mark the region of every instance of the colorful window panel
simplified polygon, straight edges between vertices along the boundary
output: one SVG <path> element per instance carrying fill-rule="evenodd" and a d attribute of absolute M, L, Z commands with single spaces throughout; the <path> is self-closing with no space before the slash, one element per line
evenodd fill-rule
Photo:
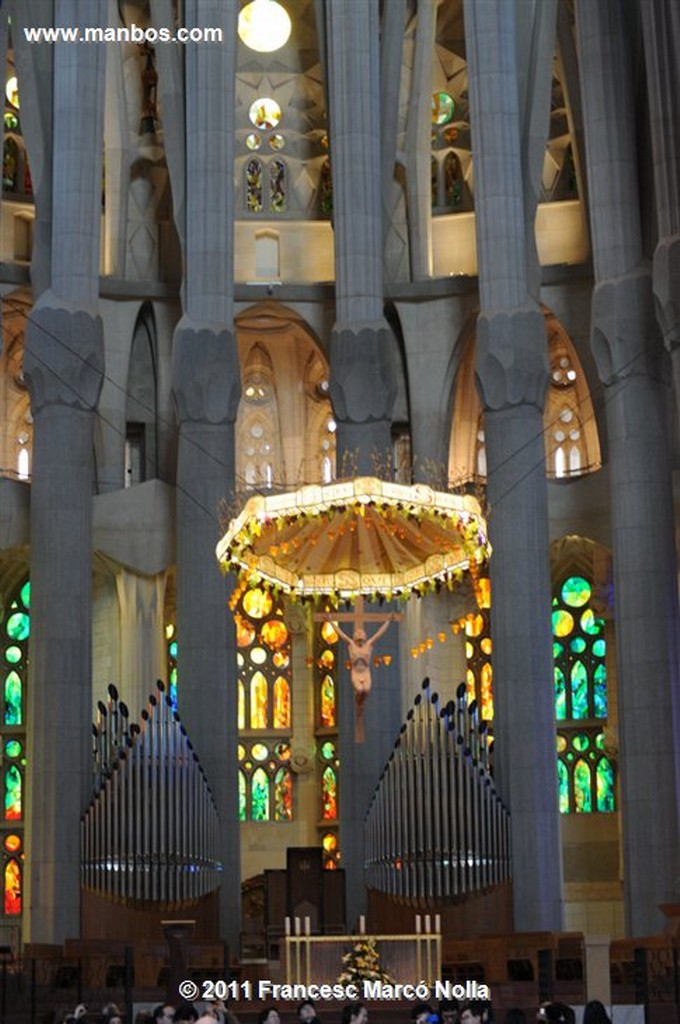
<path fill-rule="evenodd" d="M 263 175 L 262 164 L 260 160 L 256 158 L 250 158 L 246 165 L 246 206 L 248 210 L 253 213 L 261 213 L 263 209 L 263 188 L 262 179 Z"/>
<path fill-rule="evenodd" d="M 330 159 L 326 158 L 322 164 L 320 174 L 319 197 L 320 213 L 324 216 L 331 216 L 333 211 L 333 194 Z"/>
<path fill-rule="evenodd" d="M 610 812 L 615 810 L 615 775 L 614 766 L 604 751 L 604 735 L 601 725 L 593 726 L 593 720 L 606 720 L 607 711 L 605 623 L 591 607 L 592 585 L 584 576 L 572 575 L 562 582 L 553 601 L 552 615 L 555 712 L 559 730 L 557 739 L 559 808 L 562 813 Z"/>
<path fill-rule="evenodd" d="M 0 830 L 3 904 L 0 915 L 16 917 L 22 912 L 23 822 L 25 810 L 25 777 L 26 757 L 25 745 L 26 699 L 25 686 L 27 674 L 31 590 L 30 583 L 27 579 L 16 590 L 7 604 L 1 626 L 3 669 L 3 684 L 1 689 L 0 738 L 0 783 L 2 787 L 2 815 L 0 819 Z"/>
<path fill-rule="evenodd" d="M 331 622 L 322 622 L 316 632 L 316 640 L 315 679 L 317 695 L 317 720 L 319 728 L 336 730 L 337 726 L 336 697 L 337 669 L 337 659 L 339 654 L 338 635 Z"/>
<path fill-rule="evenodd" d="M 245 589 L 238 599 L 235 610 L 238 673 L 238 730 L 277 731 L 291 731 L 291 646 L 289 630 L 283 619 L 283 608 L 268 591 L 259 587 Z"/>
<path fill-rule="evenodd" d="M 480 606 L 478 611 L 468 616 L 464 623 L 467 675 L 466 679 L 469 697 L 476 700 L 481 713 L 481 718 L 489 722 L 493 721 L 493 692 L 492 643 L 490 632 L 490 581 L 486 576 L 478 581 L 477 599 Z"/>
<path fill-rule="evenodd" d="M 172 704 L 173 710 L 177 711 L 177 659 L 178 649 L 175 625 L 171 623 L 165 626 L 165 633 L 167 649 L 167 667 L 168 691 Z"/>
<path fill-rule="evenodd" d="M 340 852 L 338 835 L 336 831 L 324 831 L 321 836 L 321 844 L 323 852 L 323 865 L 325 870 L 336 870 L 339 866 L 341 857 Z"/>
<path fill-rule="evenodd" d="M 583 576 L 571 576 L 564 581 L 553 600 L 552 619 L 555 697 L 555 710 L 557 722 L 607 718 L 606 668 L 606 648 L 604 620 L 596 614 L 590 606 L 592 586 Z"/>
<path fill-rule="evenodd" d="M 615 770 L 612 762 L 606 753 L 604 733 L 595 729 L 584 729 L 579 731 L 559 730 L 557 737 L 559 809 L 561 813 L 611 812 L 616 810 L 615 785 Z"/>
<path fill-rule="evenodd" d="M 460 160 L 456 153 L 452 151 L 447 154 L 444 162 L 445 196 L 445 206 L 456 209 L 460 207 L 463 199 L 463 174 Z"/>
<path fill-rule="evenodd" d="M 321 766 L 321 819 L 325 822 L 338 822 L 338 768 L 337 745 L 332 739 L 321 740 L 319 747 Z"/>
<path fill-rule="evenodd" d="M 269 199 L 270 209 L 271 213 L 281 213 L 285 211 L 286 205 L 286 166 L 283 160 L 275 159 L 269 165 L 269 173 L 270 195 Z"/>
<path fill-rule="evenodd" d="M 239 764 L 239 821 L 275 822 L 290 821 L 293 817 L 293 778 L 290 766 L 291 749 L 287 742 L 268 743 L 257 740 L 239 744 L 238 752 Z"/>

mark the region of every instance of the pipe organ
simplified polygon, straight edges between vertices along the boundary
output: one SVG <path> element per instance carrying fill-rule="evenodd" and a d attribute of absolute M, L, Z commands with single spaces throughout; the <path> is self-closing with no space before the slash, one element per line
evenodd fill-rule
<path fill-rule="evenodd" d="M 158 682 L 156 693 L 151 695 L 138 723 L 131 722 L 127 706 L 120 701 L 115 686 L 109 686 L 108 701 L 98 703 L 97 721 L 93 724 L 93 798 L 81 822 L 81 866 L 83 887 L 121 900 L 175 904 L 196 900 L 220 886 L 222 866 L 217 859 L 219 819 L 217 809 L 202 767 L 162 682 Z"/>
<path fill-rule="evenodd" d="M 437 692 L 432 692 L 427 678 L 406 718 L 375 791 L 366 818 L 366 885 L 424 908 L 430 900 L 440 902 L 499 884 L 510 878 L 509 814 L 496 792 L 490 770 L 490 745 L 486 722 L 480 721 L 476 701 L 468 704 L 465 683 L 459 685 L 455 699 L 440 707 Z"/>

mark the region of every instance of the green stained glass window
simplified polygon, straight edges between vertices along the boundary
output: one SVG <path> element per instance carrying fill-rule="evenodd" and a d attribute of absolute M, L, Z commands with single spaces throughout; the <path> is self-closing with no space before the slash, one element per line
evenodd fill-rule
<path fill-rule="evenodd" d="M 332 741 L 327 741 L 322 744 L 321 749 L 322 757 L 327 760 L 331 760 L 335 755 L 335 745 Z"/>
<path fill-rule="evenodd" d="M 585 813 L 615 809 L 614 768 L 605 757 L 600 770 L 600 752 L 603 748 L 603 733 L 587 723 L 597 718 L 607 718 L 607 702 L 604 622 L 589 605 L 592 595 L 592 585 L 584 576 L 569 576 L 559 587 L 553 600 L 553 634 L 563 640 L 553 642 L 554 668 L 555 712 L 559 724 L 558 749 L 559 799 L 561 811 Z"/>
<path fill-rule="evenodd" d="M 579 660 L 574 663 L 571 670 L 571 679 L 572 717 L 575 719 L 580 719 L 588 717 L 588 677 L 584 664 Z"/>
<path fill-rule="evenodd" d="M 323 678 L 321 686 L 321 709 L 320 714 L 321 718 L 321 722 L 324 727 L 331 727 L 335 725 L 335 684 L 331 675 L 327 673 Z"/>
<path fill-rule="evenodd" d="M 599 664 L 595 669 L 593 676 L 594 680 L 594 692 L 593 696 L 595 717 L 607 717 L 607 711 L 606 672 L 605 664 Z"/>
<path fill-rule="evenodd" d="M 292 776 L 288 769 L 281 767 L 276 772 L 274 779 L 274 819 L 277 821 L 287 821 L 292 819 Z"/>
<path fill-rule="evenodd" d="M 17 726 L 22 724 L 23 718 L 23 707 L 22 680 L 16 670 L 10 670 L 5 677 L 4 696 L 5 705 L 4 716 L 4 724 L 10 726 Z"/>
<path fill-rule="evenodd" d="M 265 761 L 269 755 L 268 747 L 264 744 L 260 743 L 254 743 L 251 749 L 252 757 L 257 761 Z"/>
<path fill-rule="evenodd" d="M 270 821 L 270 805 L 269 780 L 266 772 L 263 767 L 258 767 L 253 773 L 251 780 L 251 817 L 253 821 Z"/>
<path fill-rule="evenodd" d="M 564 675 L 561 669 L 555 665 L 554 672 L 555 700 L 556 718 L 559 720 L 566 718 L 566 687 Z"/>
<path fill-rule="evenodd" d="M 30 629 L 30 623 L 29 616 L 23 612 L 15 612 L 8 618 L 6 627 L 7 635 L 13 640 L 20 641 L 28 639 Z"/>
<path fill-rule="evenodd" d="M 559 809 L 561 813 L 568 813 L 570 809 L 569 804 L 569 779 L 568 770 L 566 766 L 559 758 L 557 763 L 558 775 L 558 791 Z"/>
<path fill-rule="evenodd" d="M 586 604 L 591 597 L 592 589 L 587 580 L 580 576 L 571 576 L 563 583 L 561 591 L 561 597 L 564 603 L 570 607 L 579 608 Z"/>
<path fill-rule="evenodd" d="M 239 800 L 239 821 L 247 821 L 247 815 L 246 810 L 247 804 L 247 798 L 246 794 L 247 790 L 247 784 L 246 777 L 243 771 L 239 769 L 238 776 Z"/>
<path fill-rule="evenodd" d="M 581 812 L 586 813 L 592 810 L 591 774 L 589 765 L 584 759 L 578 759 L 573 769 L 575 808 L 576 812 Z"/>
<path fill-rule="evenodd" d="M 20 591 L 20 599 L 26 609 L 29 610 L 30 608 L 31 594 L 31 585 L 30 581 L 26 581 L 23 585 Z"/>
<path fill-rule="evenodd" d="M 22 818 L 22 781 L 21 774 L 16 765 L 12 764 L 6 769 L 5 778 L 5 811 L 4 816 L 5 820 L 18 820 Z"/>
<path fill-rule="evenodd" d="M 602 755 L 597 764 L 596 771 L 597 810 L 603 812 L 611 812 L 615 810 L 614 789 L 614 778 L 612 766 L 608 758 Z"/>
<path fill-rule="evenodd" d="M 22 651 L 18 646 L 12 645 L 5 649 L 5 658 L 8 663 L 15 665 L 21 661 L 22 655 Z"/>
<path fill-rule="evenodd" d="M 19 757 L 22 752 L 22 744 L 18 740 L 12 739 L 5 744 L 5 752 L 6 756 L 13 759 Z"/>

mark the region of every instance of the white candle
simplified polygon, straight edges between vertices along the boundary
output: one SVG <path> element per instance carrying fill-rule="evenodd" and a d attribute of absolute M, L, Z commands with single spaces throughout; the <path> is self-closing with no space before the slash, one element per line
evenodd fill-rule
<path fill-rule="evenodd" d="M 300 918 L 296 916 L 295 919 L 295 934 L 296 936 L 300 936 L 301 932 L 301 922 Z"/>
<path fill-rule="evenodd" d="M 360 915 L 359 922 L 359 931 L 361 935 L 365 935 L 365 917 L 364 915 Z"/>
<path fill-rule="evenodd" d="M 307 915 L 304 920 L 305 926 L 305 935 L 309 936 L 311 933 L 311 918 Z"/>
<path fill-rule="evenodd" d="M 430 933 L 431 929 L 431 919 L 429 914 L 428 914 L 426 915 L 425 916 L 425 933 Z"/>
<path fill-rule="evenodd" d="M 435 932 L 440 934 L 441 930 L 441 919 L 440 914 L 436 914 L 435 917 Z"/>
<path fill-rule="evenodd" d="M 421 915 L 417 914 L 416 917 L 415 921 L 416 927 L 416 934 L 421 934 Z"/>
<path fill-rule="evenodd" d="M 291 924 L 290 917 L 286 915 L 284 924 L 285 928 L 285 932 L 286 936 L 290 936 L 291 932 Z"/>

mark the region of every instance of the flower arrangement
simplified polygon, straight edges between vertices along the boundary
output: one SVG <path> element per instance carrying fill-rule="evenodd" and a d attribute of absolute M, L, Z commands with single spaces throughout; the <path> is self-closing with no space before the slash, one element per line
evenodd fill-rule
<path fill-rule="evenodd" d="M 338 978 L 339 983 L 344 985 L 366 981 L 378 981 L 388 984 L 394 984 L 393 979 L 380 963 L 380 957 L 375 938 L 362 938 L 356 941 L 353 948 L 342 956 L 343 971 Z"/>

